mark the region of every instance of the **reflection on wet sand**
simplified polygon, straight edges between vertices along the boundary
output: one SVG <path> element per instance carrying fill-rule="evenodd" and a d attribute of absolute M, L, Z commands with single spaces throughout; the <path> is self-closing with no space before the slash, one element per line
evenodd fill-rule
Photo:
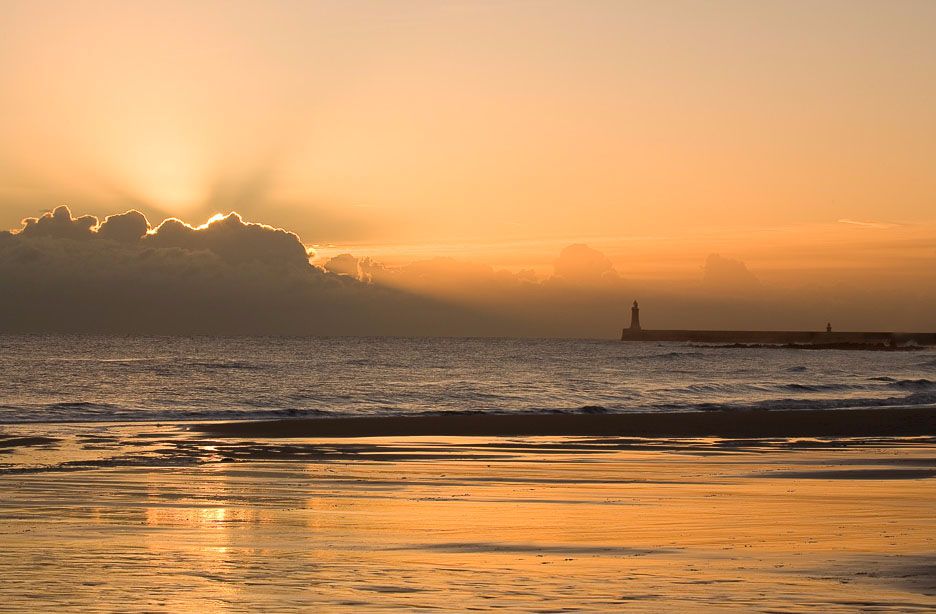
<path fill-rule="evenodd" d="M 920 611 L 936 608 L 936 519 L 932 513 L 936 495 L 931 477 L 936 441 L 926 438 L 883 440 L 633 440 L 610 438 L 410 438 L 342 440 L 209 440 L 171 427 L 98 427 L 93 437 L 79 427 L 61 427 L 56 445 L 25 446 L 5 456 L 0 479 L 0 533 L 6 577 L 0 596 L 5 609 L 32 611 L 66 606 L 92 610 L 159 610 L 192 611 L 407 608 L 549 611 L 563 609 L 675 611 L 705 610 L 843 611 L 861 609 Z M 64 451 L 93 447 L 77 462 L 63 460 Z"/>

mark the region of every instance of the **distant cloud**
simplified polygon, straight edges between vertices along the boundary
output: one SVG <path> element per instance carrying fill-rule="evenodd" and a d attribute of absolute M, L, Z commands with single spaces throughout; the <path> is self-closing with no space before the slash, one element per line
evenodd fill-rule
<path fill-rule="evenodd" d="M 618 280 L 618 275 L 610 259 L 601 252 L 583 244 L 573 244 L 563 249 L 554 264 L 554 274 L 559 280 L 575 284 L 583 284 L 592 285 L 613 282 Z"/>
<path fill-rule="evenodd" d="M 361 268 L 358 259 L 349 253 L 344 253 L 331 258 L 325 263 L 324 267 L 326 270 L 336 274 L 348 276 L 358 280 L 362 278 Z"/>
<path fill-rule="evenodd" d="M 505 271 L 497 271 L 489 265 L 461 261 L 450 257 L 437 257 L 419 260 L 400 266 L 388 266 L 369 258 L 359 258 L 345 252 L 326 261 L 324 267 L 327 271 L 351 277 L 370 284 L 393 288 L 398 288 L 427 295 L 465 298 L 496 287 L 520 283 L 528 283 L 533 279 L 531 271 L 522 271 L 516 274 Z"/>
<path fill-rule="evenodd" d="M 757 278 L 742 261 L 724 257 L 718 254 L 710 254 L 707 258 L 703 267 L 703 277 L 702 284 L 705 289 L 714 292 L 732 295 L 745 294 L 760 290 L 761 284 Z"/>
<path fill-rule="evenodd" d="M 517 285 L 536 285 L 595 286 L 618 283 L 620 279 L 610 260 L 601 252 L 583 244 L 575 244 L 563 248 L 554 264 L 554 275 L 539 280 L 533 270 L 526 269 L 515 272 L 497 270 L 490 265 L 464 261 L 449 257 L 436 257 L 418 260 L 399 266 L 388 266 L 369 258 L 358 258 L 349 253 L 339 254 L 326 261 L 323 267 L 328 271 L 376 284 L 434 293 L 469 294 L 494 286 L 501 288 Z"/>

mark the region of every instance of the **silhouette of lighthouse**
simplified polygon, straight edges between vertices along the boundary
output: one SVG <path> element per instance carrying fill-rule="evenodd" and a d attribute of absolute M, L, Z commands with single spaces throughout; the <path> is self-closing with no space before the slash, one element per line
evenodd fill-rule
<path fill-rule="evenodd" d="M 641 327 L 639 319 L 639 309 L 638 302 L 635 300 L 631 309 L 631 316 L 630 331 L 640 331 Z"/>
<path fill-rule="evenodd" d="M 633 303 L 631 310 L 631 320 L 629 328 L 623 328 L 621 334 L 621 340 L 636 340 L 643 339 L 643 335 L 639 318 L 639 306 L 636 300 Z"/>

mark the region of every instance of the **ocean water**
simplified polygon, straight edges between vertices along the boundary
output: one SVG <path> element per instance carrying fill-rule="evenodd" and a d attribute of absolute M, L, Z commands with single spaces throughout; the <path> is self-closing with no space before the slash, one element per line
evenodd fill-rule
<path fill-rule="evenodd" d="M 900 352 L 732 348 L 673 343 L 622 343 L 614 341 L 552 339 L 151 337 L 32 335 L 0 337 L 0 423 L 38 422 L 227 420 L 344 415 L 393 415 L 432 412 L 664 412 L 719 409 L 805 409 L 936 405 L 936 350 Z"/>

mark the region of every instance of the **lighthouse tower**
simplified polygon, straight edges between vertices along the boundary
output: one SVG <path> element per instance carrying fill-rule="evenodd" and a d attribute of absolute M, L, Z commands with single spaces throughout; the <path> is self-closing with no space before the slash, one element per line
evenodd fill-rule
<path fill-rule="evenodd" d="M 639 309 L 638 302 L 635 300 L 631 309 L 631 316 L 630 331 L 641 331 L 641 327 L 639 319 Z"/>

